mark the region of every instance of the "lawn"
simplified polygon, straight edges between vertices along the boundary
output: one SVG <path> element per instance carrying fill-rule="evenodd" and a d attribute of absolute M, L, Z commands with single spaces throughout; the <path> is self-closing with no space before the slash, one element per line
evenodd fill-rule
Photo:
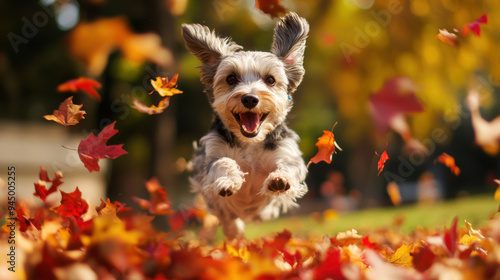
<path fill-rule="evenodd" d="M 246 228 L 246 234 L 247 238 L 256 238 L 270 233 L 279 232 L 286 228 L 296 235 L 306 236 L 309 235 L 324 235 L 335 236 L 337 232 L 341 232 L 351 229 L 356 229 L 361 235 L 372 230 L 394 226 L 395 219 L 404 219 L 398 230 L 403 233 L 411 233 L 416 227 L 437 228 L 449 227 L 454 217 L 459 217 L 459 226 L 462 226 L 464 219 L 476 226 L 482 225 L 491 215 L 497 211 L 499 206 L 498 201 L 493 200 L 493 195 L 488 194 L 460 198 L 431 205 L 411 205 L 396 207 L 379 208 L 362 210 L 348 213 L 341 213 L 337 215 L 331 215 L 321 221 L 318 217 L 324 216 L 318 213 L 306 216 L 293 216 L 283 217 L 276 220 L 257 223 L 248 224 Z"/>

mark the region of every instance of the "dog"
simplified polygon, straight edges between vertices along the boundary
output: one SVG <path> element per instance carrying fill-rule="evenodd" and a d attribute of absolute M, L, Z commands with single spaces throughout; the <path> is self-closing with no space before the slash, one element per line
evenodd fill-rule
<path fill-rule="evenodd" d="M 277 22 L 270 52 L 246 51 L 229 38 L 222 38 L 205 26 L 198 24 L 182 24 L 182 34 L 187 50 L 201 61 L 200 72 L 200 80 L 206 86 L 205 90 L 214 112 L 214 116 L 209 133 L 200 140 L 200 147 L 196 147 L 195 156 L 192 163 L 195 175 L 189 179 L 194 192 L 201 192 L 209 209 L 218 219 L 226 238 L 232 239 L 244 236 L 244 227 L 247 222 L 277 218 L 281 211 L 286 212 L 289 208 L 298 206 L 295 200 L 304 196 L 307 191 L 305 181 L 307 170 L 298 146 L 299 136 L 286 126 L 285 121 L 293 103 L 292 95 L 301 82 L 304 74 L 303 60 L 309 28 L 307 21 L 294 13 L 289 13 Z"/>

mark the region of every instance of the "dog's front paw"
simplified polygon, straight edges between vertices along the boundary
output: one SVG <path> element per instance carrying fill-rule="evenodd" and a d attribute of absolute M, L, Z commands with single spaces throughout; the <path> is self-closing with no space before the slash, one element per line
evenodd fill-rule
<path fill-rule="evenodd" d="M 221 158 L 213 163 L 209 173 L 207 175 L 205 183 L 207 187 L 204 191 L 208 194 L 213 193 L 211 194 L 218 195 L 224 197 L 228 197 L 236 193 L 241 187 L 245 180 L 244 177 L 246 173 L 242 172 L 239 167 L 235 161 L 229 158 Z"/>
<path fill-rule="evenodd" d="M 289 181 L 286 176 L 281 175 L 277 174 L 270 174 L 268 178 L 266 180 L 264 185 L 267 190 L 273 193 L 283 193 L 289 190 L 291 186 L 290 185 Z"/>
<path fill-rule="evenodd" d="M 215 185 L 215 189 L 217 194 L 223 197 L 228 197 L 232 195 L 238 191 L 241 187 L 244 181 L 243 177 L 239 176 L 234 176 L 228 177 L 224 176 L 216 180 Z"/>

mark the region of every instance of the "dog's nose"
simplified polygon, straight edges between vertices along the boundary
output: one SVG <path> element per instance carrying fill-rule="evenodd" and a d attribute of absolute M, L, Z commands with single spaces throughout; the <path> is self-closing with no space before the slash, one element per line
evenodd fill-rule
<path fill-rule="evenodd" d="M 259 100 L 260 99 L 256 96 L 248 94 L 246 94 L 241 97 L 241 101 L 245 107 L 249 109 L 253 108 L 258 105 Z"/>

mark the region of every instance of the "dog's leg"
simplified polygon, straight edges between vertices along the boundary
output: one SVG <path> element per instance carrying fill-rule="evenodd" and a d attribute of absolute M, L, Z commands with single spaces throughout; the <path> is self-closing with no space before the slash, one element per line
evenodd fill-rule
<path fill-rule="evenodd" d="M 293 161 L 278 161 L 278 168 L 273 172 L 271 172 L 265 181 L 261 192 L 275 195 L 283 193 L 292 198 L 301 198 L 307 191 L 307 187 L 304 182 L 307 172 L 307 170 L 301 158 L 298 158 Z"/>
<path fill-rule="evenodd" d="M 243 237 L 245 226 L 244 222 L 240 219 L 239 218 L 233 219 L 227 219 L 223 218 L 219 220 L 225 237 L 231 240 L 234 239 L 238 238 Z"/>
<path fill-rule="evenodd" d="M 242 172 L 238 164 L 233 159 L 226 157 L 222 157 L 212 162 L 208 167 L 208 171 L 207 175 L 204 179 L 202 191 L 207 195 L 211 196 L 215 196 L 219 195 L 225 197 L 230 196 L 234 194 L 240 189 L 242 185 L 245 180 L 244 177 L 246 173 Z"/>

